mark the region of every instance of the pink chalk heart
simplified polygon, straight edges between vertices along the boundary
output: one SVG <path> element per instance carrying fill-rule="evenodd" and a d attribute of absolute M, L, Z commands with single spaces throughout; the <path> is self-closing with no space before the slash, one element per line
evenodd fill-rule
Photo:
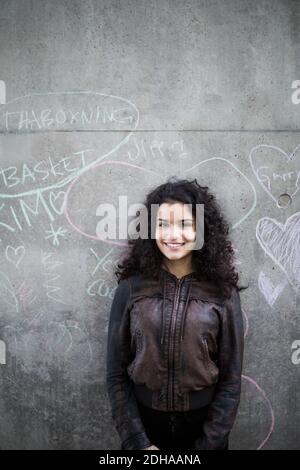
<path fill-rule="evenodd" d="M 242 171 L 233 163 L 225 158 L 219 157 L 213 157 L 199 162 L 184 171 L 185 176 L 192 179 L 196 177 L 200 185 L 204 185 L 209 187 L 211 191 L 215 194 L 217 199 L 221 201 L 223 206 L 226 207 L 226 212 L 233 229 L 240 225 L 252 212 L 255 208 L 256 204 L 256 192 L 252 183 Z M 232 204 L 233 198 L 241 202 L 237 205 Z"/>

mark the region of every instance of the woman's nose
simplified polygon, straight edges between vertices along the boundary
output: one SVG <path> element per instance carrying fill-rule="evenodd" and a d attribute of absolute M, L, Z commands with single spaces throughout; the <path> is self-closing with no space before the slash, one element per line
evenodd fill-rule
<path fill-rule="evenodd" d="M 182 229 L 176 226 L 171 226 L 169 232 L 169 239 L 172 240 L 181 239 L 182 233 Z"/>

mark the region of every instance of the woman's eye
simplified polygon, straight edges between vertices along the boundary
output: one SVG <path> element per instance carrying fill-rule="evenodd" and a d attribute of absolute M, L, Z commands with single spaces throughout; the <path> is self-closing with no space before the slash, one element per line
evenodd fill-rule
<path fill-rule="evenodd" d="M 189 222 L 182 221 L 181 223 L 181 227 L 192 227 L 192 224 Z M 161 227 L 163 226 L 166 227 L 168 226 L 168 223 L 164 222 L 159 222 L 158 226 Z"/>

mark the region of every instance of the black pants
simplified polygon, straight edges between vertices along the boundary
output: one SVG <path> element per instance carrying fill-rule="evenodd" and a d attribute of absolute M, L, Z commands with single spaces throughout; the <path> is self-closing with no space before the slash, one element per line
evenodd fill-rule
<path fill-rule="evenodd" d="M 165 412 L 150 408 L 138 403 L 141 417 L 143 423 L 148 437 L 152 444 L 163 450 L 171 449 L 175 450 L 182 449 L 193 449 L 194 440 L 202 434 L 202 426 L 206 416 L 209 405 L 196 410 Z M 123 445 L 120 449 L 124 450 Z"/>

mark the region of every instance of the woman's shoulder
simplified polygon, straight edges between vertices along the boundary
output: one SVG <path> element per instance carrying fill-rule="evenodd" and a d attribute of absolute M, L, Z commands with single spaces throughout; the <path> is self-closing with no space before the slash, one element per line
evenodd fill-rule
<path fill-rule="evenodd" d="M 216 284 L 210 281 L 204 280 L 193 280 L 191 288 L 190 299 L 202 300 L 208 302 L 215 303 L 219 305 L 223 305 L 224 300 L 221 294 L 220 290 Z"/>
<path fill-rule="evenodd" d="M 129 291 L 131 298 L 134 299 L 138 297 L 145 297 L 162 296 L 163 294 L 162 284 L 156 279 L 146 278 L 139 273 L 135 273 L 130 275 L 125 278 L 122 278 L 118 283 L 118 288 L 124 289 Z"/>

